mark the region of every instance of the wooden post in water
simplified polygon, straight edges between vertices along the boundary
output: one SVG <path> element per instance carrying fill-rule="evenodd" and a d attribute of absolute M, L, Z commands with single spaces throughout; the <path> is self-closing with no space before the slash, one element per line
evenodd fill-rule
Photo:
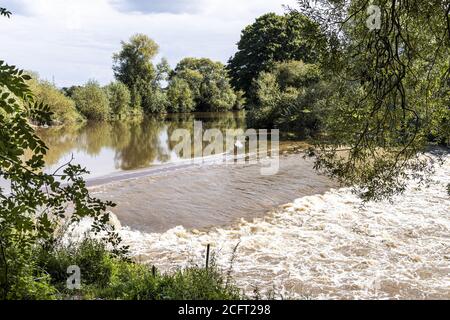
<path fill-rule="evenodd" d="M 209 267 L 209 263 L 210 249 L 210 244 L 207 244 L 206 259 L 206 267 L 207 271 Z"/>

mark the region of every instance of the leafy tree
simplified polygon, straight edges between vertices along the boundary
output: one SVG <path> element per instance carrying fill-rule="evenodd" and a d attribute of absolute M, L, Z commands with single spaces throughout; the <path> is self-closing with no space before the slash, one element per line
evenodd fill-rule
<path fill-rule="evenodd" d="M 167 82 L 171 76 L 172 70 L 166 58 L 162 58 L 160 62 L 156 65 L 156 75 L 154 83 L 154 87 L 155 87 L 159 88 L 163 86 L 163 83 Z"/>
<path fill-rule="evenodd" d="M 131 97 L 130 92 L 127 87 L 127 86 L 120 82 L 112 82 L 105 88 L 108 96 L 109 102 L 109 107 L 111 111 L 114 115 L 121 116 L 127 116 L 130 111 Z"/>
<path fill-rule="evenodd" d="M 76 104 L 77 109 L 89 120 L 96 120 L 103 121 L 108 119 L 110 114 L 110 108 L 109 104 L 108 97 L 104 90 L 100 87 L 99 83 L 93 80 L 89 80 L 83 87 L 78 88 L 74 91 L 73 98 Z"/>
<path fill-rule="evenodd" d="M 77 88 L 79 88 L 82 86 L 74 86 L 76 85 L 68 87 L 63 87 L 61 90 L 64 95 L 70 98 L 74 97 L 73 96 L 73 94 Z"/>
<path fill-rule="evenodd" d="M 55 230 L 64 223 L 77 223 L 83 218 L 92 218 L 94 232 L 106 231 L 108 243 L 114 247 L 113 254 L 123 254 L 127 247 L 120 247 L 120 239 L 111 226 L 106 223 L 110 218 L 106 210 L 108 206 L 115 206 L 110 202 L 103 202 L 90 196 L 82 176 L 88 171 L 70 162 L 56 170 L 52 175 L 44 172 L 45 163 L 44 159 L 48 148 L 36 134 L 28 121 L 28 117 L 41 124 L 50 124 L 52 117 L 49 106 L 37 101 L 28 84 L 31 80 L 31 76 L 13 66 L 7 65 L 4 61 L 0 62 L 0 179 L 9 184 L 9 191 L 0 187 L 0 299 L 42 299 L 54 297 L 55 291 L 49 284 L 49 277 L 38 265 L 32 254 L 39 247 L 45 250 L 54 245 Z M 0 15 L 10 16 L 7 10 L 0 8 Z"/>
<path fill-rule="evenodd" d="M 166 112 L 168 104 L 167 96 L 165 91 L 158 87 L 149 86 L 147 93 L 143 97 L 142 102 L 143 100 L 144 112 L 149 113 L 157 114 Z"/>
<path fill-rule="evenodd" d="M 275 62 L 280 62 L 292 60 L 302 60 L 308 63 L 315 63 L 319 61 L 325 47 L 325 40 L 320 31 L 318 25 L 304 15 L 294 12 L 283 15 L 279 15 L 272 13 L 265 14 L 257 19 L 253 24 L 246 27 L 242 32 L 241 38 L 238 44 L 238 52 L 229 60 L 228 67 L 232 80 L 232 85 L 237 89 L 244 90 L 249 95 L 253 80 L 257 78 L 262 71 L 269 71 L 273 67 Z"/>
<path fill-rule="evenodd" d="M 31 117 L 40 123 L 50 123 L 52 117 L 49 107 L 37 102 L 27 83 L 32 78 L 21 70 L 0 61 L 0 108 L 5 115 L 0 115 L 0 178 L 9 183 L 9 190 L 0 189 L 0 298 L 15 299 L 49 298 L 55 293 L 48 285 L 48 278 L 34 263 L 32 257 L 34 248 L 38 246 L 50 246 L 57 227 L 65 220 L 76 222 L 85 217 L 93 218 L 95 231 L 108 231 L 110 241 L 116 246 L 120 240 L 114 232 L 106 226 L 109 216 L 105 209 L 113 204 L 109 202 L 103 202 L 90 196 L 82 176 L 87 171 L 70 163 L 51 174 L 44 173 L 44 157 L 48 148 L 35 134 L 27 119 Z M 25 158 L 26 153 L 32 153 Z"/>
<path fill-rule="evenodd" d="M 151 107 L 146 105 L 145 96 L 149 94 L 151 85 L 155 82 L 156 76 L 155 68 L 152 63 L 152 59 L 157 55 L 159 48 L 155 42 L 147 36 L 143 34 L 136 34 L 130 38 L 129 42 L 122 42 L 122 48 L 120 52 L 113 55 L 113 69 L 116 79 L 127 85 L 131 93 L 132 106 L 138 109 L 141 105 L 145 110 Z"/>
<path fill-rule="evenodd" d="M 169 104 L 169 111 L 175 113 L 186 113 L 191 112 L 195 109 L 195 105 L 194 98 L 189 85 L 187 81 L 181 78 L 175 77 L 171 82 L 169 87 L 167 93 Z"/>
<path fill-rule="evenodd" d="M 79 122 L 81 122 L 83 119 L 77 111 L 74 101 L 66 96 L 57 89 L 54 85 L 47 81 L 39 80 L 37 77 L 30 80 L 28 84 L 35 97 L 36 102 L 41 103 L 48 106 L 52 114 L 51 121 L 52 119 L 52 124 L 69 124 Z"/>
<path fill-rule="evenodd" d="M 424 5 L 423 1 L 378 0 L 375 9 L 368 0 L 323 0 L 317 1 L 299 0 L 300 11 L 318 24 L 327 36 L 330 54 L 325 64 L 328 78 L 332 79 L 333 90 L 324 113 L 327 131 L 326 140 L 318 144 L 314 152 L 316 156 L 316 167 L 345 184 L 358 184 L 356 191 L 366 200 L 387 198 L 405 190 L 407 179 L 419 177 L 422 182 L 427 176 L 420 174 L 430 172 L 433 163 L 425 153 L 430 137 L 437 136 L 441 142 L 449 142 L 449 127 L 450 21 L 450 3 L 444 0 L 432 1 Z M 380 23 L 376 25 L 377 17 Z"/>
<path fill-rule="evenodd" d="M 277 128 L 287 131 L 294 131 L 303 136 L 307 136 L 318 132 L 320 128 L 320 122 L 321 104 L 327 95 L 326 92 L 327 87 L 321 79 L 321 73 L 318 66 L 313 64 L 306 64 L 301 61 L 289 61 L 276 64 L 271 72 L 262 72 L 258 78 L 254 83 L 255 102 L 250 105 L 248 112 L 248 122 L 250 126 L 255 127 Z"/>
<path fill-rule="evenodd" d="M 235 104 L 233 107 L 233 108 L 235 111 L 239 111 L 244 109 L 246 102 L 245 93 L 243 90 L 239 90 L 235 92 L 236 96 L 236 99 Z"/>
<path fill-rule="evenodd" d="M 196 111 L 223 111 L 232 109 L 236 102 L 236 95 L 230 83 L 225 67 L 222 63 L 213 61 L 206 58 L 196 59 L 198 58 L 186 58 L 179 62 L 174 72 L 172 79 L 182 79 L 188 84 L 194 98 L 197 107 Z"/>

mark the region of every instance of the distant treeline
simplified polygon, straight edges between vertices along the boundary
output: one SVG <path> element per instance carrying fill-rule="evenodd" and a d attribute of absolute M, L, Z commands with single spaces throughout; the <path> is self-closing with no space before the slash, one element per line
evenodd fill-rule
<path fill-rule="evenodd" d="M 389 70 L 382 74 L 388 80 L 380 82 L 365 71 L 368 66 L 378 61 L 376 57 L 363 59 L 365 51 L 356 45 L 368 35 L 373 35 L 364 23 L 346 36 L 350 39 L 346 42 L 327 28 L 313 15 L 290 9 L 285 15 L 269 13 L 257 18 L 254 23 L 243 29 L 237 51 L 226 65 L 206 58 L 184 58 L 172 69 L 165 58 L 155 65 L 152 61 L 159 51 L 158 45 L 146 35 L 136 34 L 127 42 L 122 42 L 121 51 L 113 55 L 113 69 L 116 81 L 103 88 L 93 79 L 83 86 L 76 86 L 59 90 L 47 82 L 35 81 L 34 90 L 37 96 L 50 106 L 56 123 L 86 119 L 99 120 L 121 119 L 149 114 L 227 111 L 246 109 L 248 126 L 255 128 L 276 128 L 286 131 L 294 131 L 306 137 L 326 132 L 336 131 L 342 133 L 340 118 L 350 116 L 348 132 L 364 132 L 366 124 L 360 124 L 364 128 L 354 129 L 353 120 L 374 119 L 366 109 L 383 103 L 387 103 L 389 112 L 393 110 L 392 105 L 402 104 L 400 109 L 408 112 L 397 114 L 392 119 L 410 114 L 411 118 L 398 120 L 397 132 L 404 132 L 408 125 L 430 124 L 425 131 L 426 139 L 448 144 L 449 127 L 446 88 L 444 77 L 436 77 L 434 82 L 416 78 L 403 80 L 405 75 Z M 404 109 L 408 101 L 419 104 L 424 100 L 433 101 L 437 111 L 431 114 L 421 107 L 417 111 Z M 439 74 L 444 74 L 447 67 L 444 53 L 432 64 Z M 356 63 L 349 52 L 353 52 L 364 61 Z M 427 93 L 424 87 L 433 85 L 436 94 Z M 384 89 L 391 98 L 388 103 L 381 93 Z M 414 60 L 419 70 L 422 63 Z M 398 59 L 408 59 L 403 54 Z M 401 79 L 401 83 L 394 82 L 396 78 Z M 384 127 L 383 122 L 374 127 Z M 418 121 L 423 116 L 427 121 Z M 406 100 L 407 93 L 412 95 Z M 377 68 L 372 74 L 377 75 Z M 387 119 L 382 117 L 381 122 Z"/>
<path fill-rule="evenodd" d="M 158 45 L 146 35 L 138 34 L 131 38 L 129 42 L 123 42 L 121 51 L 114 55 L 114 63 L 113 68 L 116 80 L 103 88 L 96 80 L 89 80 L 84 86 L 75 86 L 59 89 L 47 81 L 41 81 L 36 76 L 30 81 L 34 92 L 39 100 L 49 105 L 53 114 L 54 123 L 64 123 L 81 121 L 85 119 L 99 121 L 121 119 L 149 114 L 174 113 L 209 112 L 240 110 L 244 107 L 244 92 L 233 90 L 225 65 L 206 58 L 186 58 L 180 61 L 173 71 L 165 58 L 154 67 L 152 60 L 158 51 Z"/>
<path fill-rule="evenodd" d="M 103 88 L 96 80 L 89 80 L 84 86 L 75 86 L 59 89 L 50 83 L 34 77 L 31 85 L 38 99 L 50 106 L 55 124 L 91 120 L 102 121 L 141 116 L 145 114 L 207 112 L 241 110 L 245 106 L 248 111 L 251 124 L 266 127 L 294 128 L 308 131 L 313 130 L 318 126 L 318 120 L 310 106 L 320 99 L 316 92 L 321 89 L 320 68 L 316 63 L 320 60 L 323 47 L 317 26 L 303 15 L 295 14 L 278 15 L 271 13 L 258 18 L 256 22 L 243 30 L 237 53 L 229 61 L 228 65 L 205 58 L 186 58 L 181 60 L 173 70 L 165 58 L 155 65 L 152 61 L 160 49 L 154 40 L 143 34 L 137 34 L 131 37 L 127 43 L 123 41 L 121 51 L 113 55 L 113 69 L 116 80 Z M 293 124 L 302 115 L 308 116 L 299 123 Z M 295 113 L 286 120 L 285 113 Z"/>

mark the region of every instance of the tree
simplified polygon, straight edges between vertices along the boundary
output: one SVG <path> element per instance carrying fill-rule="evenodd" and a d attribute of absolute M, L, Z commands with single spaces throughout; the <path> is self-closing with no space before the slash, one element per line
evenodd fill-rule
<path fill-rule="evenodd" d="M 110 114 L 110 108 L 107 94 L 105 92 L 100 86 L 99 83 L 93 80 L 90 80 L 82 87 L 76 89 L 73 95 L 74 100 L 77 108 L 86 118 L 90 120 L 94 120 L 103 121 L 108 119 Z"/>
<path fill-rule="evenodd" d="M 66 96 L 70 98 L 74 97 L 73 96 L 73 94 L 77 88 L 80 88 L 80 86 L 78 86 L 74 85 L 74 86 L 67 87 L 63 87 L 61 90 L 62 93 Z"/>
<path fill-rule="evenodd" d="M 195 105 L 194 98 L 189 85 L 187 81 L 183 79 L 177 77 L 172 80 L 168 89 L 167 93 L 169 104 L 169 111 L 175 113 L 188 113 L 194 111 Z"/>
<path fill-rule="evenodd" d="M 345 0 L 339 1 L 323 0 L 316 2 L 301 0 L 299 10 L 320 25 L 322 32 L 327 35 L 330 55 L 325 64 L 328 78 L 332 79 L 333 90 L 324 113 L 327 131 L 326 140 L 318 143 L 313 153 L 316 157 L 316 167 L 347 185 L 357 184 L 356 190 L 365 200 L 389 198 L 394 194 L 404 192 L 408 179 L 417 178 L 424 183 L 428 172 L 432 170 L 433 160 L 425 153 L 427 145 L 437 136 L 440 141 L 449 142 L 449 126 L 450 22 L 450 3 L 444 0 L 428 2 L 425 6 L 422 1 L 380 0 L 374 8 L 369 0 Z"/>
<path fill-rule="evenodd" d="M 233 105 L 233 110 L 238 111 L 243 110 L 246 104 L 245 92 L 241 90 L 239 90 L 235 92 L 236 96 L 236 101 L 234 107 Z"/>
<path fill-rule="evenodd" d="M 143 107 L 145 112 L 151 114 L 157 114 L 166 113 L 168 104 L 167 96 L 165 91 L 158 87 L 149 86 L 147 93 L 143 97 L 142 102 L 143 100 Z"/>
<path fill-rule="evenodd" d="M 314 64 L 306 64 L 301 61 L 289 61 L 275 64 L 271 72 L 262 72 L 253 85 L 253 91 L 255 95 L 254 103 L 250 104 L 248 112 L 248 125 L 254 127 L 278 128 L 284 131 L 294 131 L 298 134 L 304 137 L 317 133 L 320 129 L 321 107 L 324 98 L 327 97 L 326 91 L 327 87 L 321 78 L 321 72 L 318 66 Z"/>
<path fill-rule="evenodd" d="M 172 80 L 176 78 L 184 80 L 189 86 L 190 90 L 193 95 L 197 111 L 224 111 L 232 109 L 236 102 L 236 95 L 230 83 L 225 67 L 222 63 L 213 61 L 206 58 L 185 58 L 179 62 L 172 76 Z"/>
<path fill-rule="evenodd" d="M 127 86 L 120 82 L 112 82 L 107 86 L 105 87 L 109 102 L 109 107 L 111 111 L 114 115 L 121 116 L 126 116 L 130 113 L 131 96 L 130 92 L 127 87 Z"/>
<path fill-rule="evenodd" d="M 156 77 L 155 69 L 152 63 L 152 59 L 157 55 L 159 48 L 155 42 L 147 36 L 143 34 L 136 34 L 130 38 L 129 42 L 122 42 L 122 48 L 120 52 L 113 55 L 113 68 L 114 74 L 117 80 L 125 84 L 129 89 L 131 93 L 132 106 L 136 108 L 141 106 L 145 109 L 149 107 L 143 100 L 146 95 L 151 92 L 150 87 L 154 82 Z"/>
<path fill-rule="evenodd" d="M 170 78 L 172 71 L 172 69 L 169 64 L 166 58 L 162 58 L 160 62 L 156 65 L 156 75 L 154 83 L 154 87 L 159 88 L 163 87 L 163 83 L 167 82 Z"/>
<path fill-rule="evenodd" d="M 234 56 L 229 60 L 228 67 L 232 81 L 232 85 L 237 89 L 244 90 L 249 97 L 253 80 L 257 78 L 262 71 L 270 71 L 275 62 L 280 62 L 292 60 L 301 60 L 307 63 L 315 63 L 319 61 L 323 52 L 325 43 L 325 39 L 321 33 L 318 25 L 304 15 L 294 12 L 282 16 L 271 13 L 266 14 L 258 18 L 253 24 L 246 27 L 242 32 L 240 41 L 238 43 L 238 50 Z"/>
<path fill-rule="evenodd" d="M 15 67 L 7 65 L 4 61 L 0 62 L 0 178 L 9 184 L 9 190 L 0 189 L 0 299 L 39 299 L 50 297 L 56 293 L 48 286 L 48 276 L 36 266 L 32 251 L 39 246 L 47 247 L 53 244 L 56 228 L 66 221 L 75 223 L 86 217 L 93 218 L 93 227 L 96 232 L 103 231 L 108 233 L 110 242 L 119 250 L 126 249 L 117 247 L 121 239 L 105 223 L 110 219 L 106 209 L 114 204 L 107 202 L 103 202 L 90 196 L 82 176 L 87 171 L 78 166 L 69 163 L 50 175 L 44 171 L 47 148 L 41 139 L 37 137 L 32 126 L 28 123 L 28 117 L 41 124 L 50 124 L 52 115 L 50 108 L 42 103 L 37 103 L 35 98 L 27 83 L 32 77 Z M 0 9 L 0 15 L 10 16 L 5 9 Z M 70 209 L 71 214 L 66 216 Z"/>
<path fill-rule="evenodd" d="M 54 85 L 47 81 L 43 81 L 35 77 L 27 83 L 34 95 L 36 102 L 41 103 L 48 106 L 52 114 L 51 121 L 52 119 L 52 124 L 67 124 L 81 122 L 83 119 L 77 111 L 74 101 L 66 96 L 57 89 Z"/>

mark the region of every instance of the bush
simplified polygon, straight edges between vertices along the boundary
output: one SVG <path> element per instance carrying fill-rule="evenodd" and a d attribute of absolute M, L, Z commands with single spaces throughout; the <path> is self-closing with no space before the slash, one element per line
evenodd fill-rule
<path fill-rule="evenodd" d="M 182 79 L 188 84 L 196 105 L 196 111 L 226 111 L 232 109 L 236 102 L 236 94 L 231 86 L 229 77 L 224 65 L 219 62 L 215 62 L 206 58 L 196 59 L 198 58 L 185 58 L 179 62 L 175 70 L 172 80 L 177 78 Z"/>
<path fill-rule="evenodd" d="M 147 300 L 223 300 L 238 299 L 242 298 L 239 289 L 231 285 L 227 285 L 221 272 L 214 267 L 207 269 L 195 267 L 177 271 L 173 274 L 153 274 L 151 269 L 147 266 L 125 262 L 120 262 L 115 265 L 115 274 L 110 285 L 106 288 L 94 289 L 88 295 L 99 298 L 106 299 Z"/>
<path fill-rule="evenodd" d="M 155 88 L 150 86 L 148 90 L 146 95 L 142 99 L 142 105 L 144 112 L 149 114 L 166 113 L 168 104 L 167 95 L 163 90 L 159 88 Z"/>
<path fill-rule="evenodd" d="M 57 291 L 55 287 L 51 283 L 51 278 L 45 271 L 38 267 L 36 260 L 34 259 L 31 251 L 27 248 L 20 248 L 16 247 L 9 247 L 6 252 L 8 261 L 8 267 L 4 269 L 3 260 L 0 265 L 2 273 L 0 274 L 2 284 L 6 284 L 8 287 L 6 294 L 2 291 L 2 298 L 9 300 L 44 300 L 55 299 Z M 3 277 L 6 270 L 6 279 Z"/>
<path fill-rule="evenodd" d="M 122 258 L 111 255 L 103 244 L 97 240 L 87 239 L 77 246 L 55 248 L 50 250 L 42 248 L 36 253 L 38 269 L 44 271 L 49 275 L 51 285 L 67 298 L 74 294 L 85 299 L 156 300 L 212 300 L 235 299 L 241 298 L 239 289 L 227 283 L 222 273 L 213 266 L 208 269 L 193 267 L 170 274 L 161 274 L 146 265 L 134 263 Z M 67 266 L 78 265 L 81 271 L 81 290 L 74 292 L 66 290 Z"/>
<path fill-rule="evenodd" d="M 106 287 L 109 283 L 112 272 L 112 267 L 111 256 L 104 244 L 98 241 L 90 239 L 86 239 L 77 246 L 57 248 L 53 250 L 48 250 L 40 249 L 37 254 L 37 263 L 40 269 L 45 270 L 50 276 L 52 284 L 59 290 L 64 291 L 66 286 L 66 281 L 68 277 L 67 270 L 69 266 L 75 265 L 79 266 L 82 273 L 82 280 L 84 285 L 94 285 L 101 288 Z"/>
<path fill-rule="evenodd" d="M 184 79 L 174 78 L 171 82 L 168 88 L 167 95 L 169 103 L 169 111 L 175 113 L 186 113 L 194 111 L 195 107 L 195 103 L 194 100 L 193 95 L 189 87 L 189 85 Z"/>
<path fill-rule="evenodd" d="M 108 97 L 105 92 L 96 81 L 90 80 L 85 86 L 74 89 L 73 98 L 80 113 L 84 115 L 87 119 L 92 120 L 97 120 L 101 121 L 109 119 L 110 111 Z"/>
<path fill-rule="evenodd" d="M 105 87 L 106 91 L 109 101 L 109 106 L 111 111 L 114 115 L 119 117 L 126 116 L 130 115 L 131 96 L 130 92 L 126 85 L 120 82 L 112 82 L 107 86 Z"/>
<path fill-rule="evenodd" d="M 245 106 L 246 103 L 245 92 L 241 90 L 240 90 L 235 93 L 236 95 L 236 99 L 235 103 L 233 107 L 233 110 L 238 111 L 243 110 Z"/>
<path fill-rule="evenodd" d="M 71 214 L 67 219 L 68 223 L 78 221 L 82 218 L 92 218 L 92 226 L 98 232 L 104 231 L 109 235 L 106 239 L 115 251 L 119 251 L 126 248 L 119 248 L 120 240 L 107 223 L 109 216 L 107 208 L 115 205 L 111 202 L 104 202 L 91 196 L 82 177 L 87 172 L 78 165 L 67 164 L 52 174 L 45 173 L 45 156 L 48 150 L 45 144 L 36 134 L 35 129 L 30 125 L 29 118 L 41 124 L 51 124 L 51 114 L 48 106 L 36 102 L 33 93 L 28 85 L 31 77 L 23 71 L 0 61 L 0 107 L 5 113 L 0 119 L 0 180 L 11 181 L 7 193 L 0 189 L 0 299 L 25 299 L 49 297 L 53 289 L 49 287 L 46 272 L 37 265 L 33 251 L 37 245 L 53 240 L 56 228 L 62 221 L 67 208 L 70 208 Z"/>
<path fill-rule="evenodd" d="M 303 136 L 308 136 L 312 135 L 320 130 L 321 117 L 321 105 L 325 98 L 327 90 L 325 83 L 321 80 L 319 68 L 315 65 L 309 64 L 305 64 L 300 61 L 290 61 L 276 64 L 271 72 L 262 72 L 252 86 L 255 98 L 255 102 L 250 106 L 248 114 L 248 125 L 254 127 L 277 128 L 286 131 L 294 131 Z"/>
<path fill-rule="evenodd" d="M 83 119 L 77 111 L 74 101 L 66 96 L 53 85 L 49 82 L 40 80 L 36 77 L 29 81 L 29 85 L 31 90 L 35 96 L 37 102 L 45 104 L 49 106 L 50 110 L 53 114 L 51 119 L 53 124 L 69 124 L 83 121 Z"/>

